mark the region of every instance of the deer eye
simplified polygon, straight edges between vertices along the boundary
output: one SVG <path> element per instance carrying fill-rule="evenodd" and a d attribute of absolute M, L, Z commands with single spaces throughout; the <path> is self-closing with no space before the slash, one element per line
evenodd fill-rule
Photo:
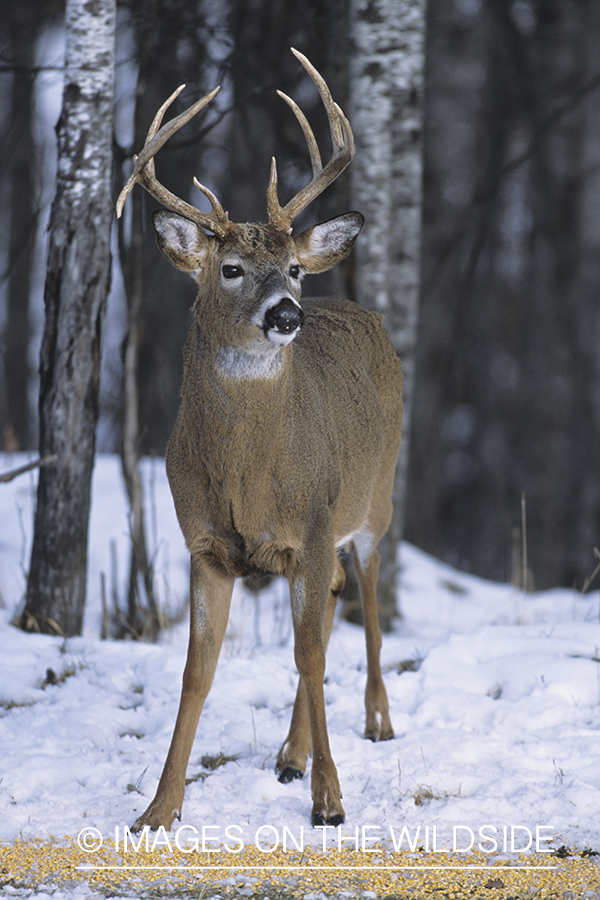
<path fill-rule="evenodd" d="M 222 272 L 225 279 L 233 279 L 242 277 L 244 273 L 242 266 L 238 265 L 225 264 L 222 268 Z"/>
<path fill-rule="evenodd" d="M 300 276 L 300 266 L 296 264 L 295 264 L 290 267 L 289 273 L 290 277 L 294 279 L 298 279 Z"/>

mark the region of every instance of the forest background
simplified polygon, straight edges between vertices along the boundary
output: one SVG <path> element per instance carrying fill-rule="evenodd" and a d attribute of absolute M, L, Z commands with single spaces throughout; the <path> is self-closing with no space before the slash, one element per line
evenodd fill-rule
<path fill-rule="evenodd" d="M 263 219 L 270 157 L 286 162 L 281 181 L 291 189 L 308 173 L 302 136 L 275 93 L 277 87 L 300 99 L 320 138 L 324 126 L 317 98 L 307 91 L 289 46 L 303 50 L 320 70 L 353 124 L 359 150 L 351 179 L 342 179 L 310 209 L 311 222 L 357 207 L 371 220 L 384 268 L 392 306 L 399 286 L 404 297 L 418 290 L 418 304 L 390 308 L 387 321 L 408 375 L 407 480 L 402 512 L 404 538 L 452 565 L 500 582 L 520 577 L 524 497 L 530 587 L 582 586 L 595 564 L 593 548 L 600 544 L 600 302 L 600 6 L 590 0 L 428 0 L 423 42 L 426 63 L 412 86 L 402 69 L 402 42 L 393 48 L 400 69 L 386 68 L 390 46 L 381 45 L 383 78 L 356 79 L 351 0 L 230 0 L 226 3 L 207 0 L 131 0 L 117 3 L 114 193 L 118 193 L 136 144 L 136 122 L 146 128 L 159 104 L 183 81 L 189 103 L 220 82 L 225 88 L 215 110 L 161 152 L 161 180 L 177 195 L 188 197 L 194 173 L 213 189 L 235 221 Z M 38 356 L 42 328 L 47 225 L 56 177 L 55 125 L 61 110 L 64 5 L 53 0 L 21 0 L 3 7 L 0 24 L 0 226 L 6 238 L 0 247 L 0 450 L 9 451 L 37 448 Z M 178 405 L 181 359 L 195 289 L 158 254 L 144 198 L 143 283 L 136 379 L 139 393 L 138 453 L 163 456 Z M 98 451 L 118 452 L 123 436 L 127 258 L 121 256 L 115 229 L 113 275 L 104 335 Z M 360 205 L 360 141 L 386 150 L 377 194 L 388 198 L 388 219 Z M 305 295 L 338 290 L 375 309 L 377 297 L 361 295 L 360 246 L 353 262 L 305 284 Z M 354 106 L 377 106 L 377 85 L 385 87 L 391 116 L 389 134 L 370 133 Z M 393 0 L 389 20 L 381 16 L 381 34 L 392 33 Z M 402 4 L 418 18 L 424 3 Z M 418 181 L 419 191 L 406 196 L 404 186 Z"/>

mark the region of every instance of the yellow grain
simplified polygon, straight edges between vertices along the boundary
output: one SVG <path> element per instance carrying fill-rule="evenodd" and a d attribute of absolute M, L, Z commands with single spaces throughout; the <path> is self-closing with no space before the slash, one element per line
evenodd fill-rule
<path fill-rule="evenodd" d="M 497 861 L 491 866 L 489 858 L 480 853 L 449 855 L 441 861 L 437 854 L 378 851 L 376 859 L 372 853 L 330 851 L 323 853 L 308 847 L 303 853 L 278 850 L 266 854 L 253 847 L 245 847 L 239 854 L 223 851 L 209 854 L 191 854 L 160 847 L 152 852 L 118 853 L 107 843 L 96 853 L 84 853 L 72 837 L 20 841 L 0 846 L 0 885 L 39 890 L 41 886 L 66 889 L 84 883 L 100 894 L 123 893 L 165 897 L 178 897 L 204 889 L 209 897 L 212 890 L 224 897 L 235 896 L 243 886 L 251 889 L 254 896 L 260 898 L 278 893 L 292 900 L 301 900 L 308 892 L 322 892 L 328 897 L 338 897 L 342 890 L 359 897 L 369 890 L 379 897 L 399 897 L 417 900 L 434 897 L 506 900 L 511 897 L 551 900 L 589 897 L 595 891 L 600 899 L 600 867 L 591 859 L 576 855 L 563 859 L 540 854 Z M 154 867 L 137 871 L 134 866 Z M 209 864 L 209 868 L 191 869 Z"/>

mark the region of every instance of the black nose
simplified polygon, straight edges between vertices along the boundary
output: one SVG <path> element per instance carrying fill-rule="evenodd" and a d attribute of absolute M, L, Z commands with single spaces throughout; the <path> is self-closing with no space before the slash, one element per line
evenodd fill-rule
<path fill-rule="evenodd" d="M 296 330 L 302 326 L 304 321 L 304 311 L 294 303 L 290 298 L 286 297 L 281 300 L 277 305 L 268 309 L 265 315 L 265 329 L 274 329 L 283 334 L 288 334 Z"/>

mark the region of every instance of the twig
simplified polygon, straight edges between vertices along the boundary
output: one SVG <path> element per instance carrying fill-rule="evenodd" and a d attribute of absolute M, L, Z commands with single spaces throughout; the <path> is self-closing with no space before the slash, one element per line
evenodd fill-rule
<path fill-rule="evenodd" d="M 528 572 L 527 549 L 526 513 L 526 506 L 525 493 L 523 492 L 521 496 L 521 526 L 522 548 L 522 588 L 524 592 L 528 592 Z"/>
<path fill-rule="evenodd" d="M 105 572 L 100 572 L 100 584 L 102 608 L 101 630 L 100 639 L 105 641 L 109 635 L 109 629 L 110 617 L 108 609 L 106 591 L 106 583 Z"/>
<path fill-rule="evenodd" d="M 41 468 L 56 461 L 59 457 L 55 454 L 51 454 L 8 472 L 0 475 L 0 483 L 8 483 L 18 476 L 36 468 Z"/>
<path fill-rule="evenodd" d="M 257 738 L 255 720 L 254 715 L 254 711 L 252 702 L 250 702 L 250 706 L 252 723 L 254 739 L 254 751 L 257 752 Z"/>
<path fill-rule="evenodd" d="M 600 571 L 600 562 L 599 562 L 590 576 L 586 580 L 581 591 L 582 594 L 585 594 L 588 590 L 591 584 L 597 575 Z M 594 547 L 594 554 L 598 560 L 600 558 L 600 552 L 598 548 Z"/>

